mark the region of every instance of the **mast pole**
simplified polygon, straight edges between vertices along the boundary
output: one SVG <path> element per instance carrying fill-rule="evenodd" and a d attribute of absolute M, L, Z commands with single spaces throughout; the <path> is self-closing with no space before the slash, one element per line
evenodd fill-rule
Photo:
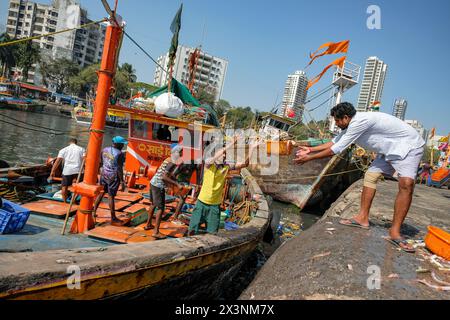
<path fill-rule="evenodd" d="M 75 218 L 71 227 L 71 233 L 82 233 L 91 229 L 95 226 L 92 214 L 95 199 L 102 189 L 97 183 L 100 161 L 101 150 L 103 141 L 105 125 L 111 89 L 116 71 L 121 40 L 123 33 L 122 27 L 117 21 L 118 15 L 113 15 L 106 30 L 103 53 L 100 70 L 98 72 L 98 92 L 96 97 L 92 125 L 90 131 L 84 178 L 84 182 L 74 186 L 75 193 L 82 196 L 81 202 Z"/>

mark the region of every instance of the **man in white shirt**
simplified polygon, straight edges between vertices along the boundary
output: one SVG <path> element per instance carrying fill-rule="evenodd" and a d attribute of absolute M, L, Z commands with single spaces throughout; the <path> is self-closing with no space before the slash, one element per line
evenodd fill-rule
<path fill-rule="evenodd" d="M 378 112 L 356 112 L 355 108 L 349 103 L 342 103 L 331 109 L 331 114 L 335 119 L 337 126 L 343 130 L 333 141 L 314 148 L 301 147 L 295 160 L 296 164 L 303 164 L 309 161 L 333 156 L 342 152 L 354 143 L 368 150 L 375 152 L 377 156 L 365 176 L 360 211 L 358 215 L 348 220 L 341 220 L 340 223 L 347 226 L 369 229 L 369 213 L 376 191 L 377 181 L 383 174 L 391 176 L 396 172 L 398 173 L 399 189 L 395 204 L 393 222 L 387 240 L 407 252 L 414 252 L 414 248 L 401 236 L 400 229 L 406 217 L 410 207 L 419 165 L 423 155 L 425 142 L 419 135 L 414 128 L 397 118 L 387 114 Z"/>
<path fill-rule="evenodd" d="M 77 145 L 77 139 L 71 139 L 69 146 L 59 151 L 58 157 L 53 166 L 50 176 L 50 181 L 54 178 L 56 169 L 59 167 L 62 162 L 64 162 L 63 166 L 62 179 L 62 198 L 65 203 L 67 199 L 67 194 L 68 188 L 72 185 L 74 180 L 77 179 L 78 175 L 82 169 L 83 158 L 85 157 L 85 149 Z"/>

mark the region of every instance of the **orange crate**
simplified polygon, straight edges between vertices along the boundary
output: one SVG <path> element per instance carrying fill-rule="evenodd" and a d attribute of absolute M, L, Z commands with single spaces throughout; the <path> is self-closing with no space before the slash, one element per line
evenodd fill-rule
<path fill-rule="evenodd" d="M 425 243 L 428 249 L 438 256 L 442 257 L 447 260 L 450 260 L 450 234 L 438 228 L 433 226 L 429 226 L 428 229 L 429 232 L 425 238 Z"/>

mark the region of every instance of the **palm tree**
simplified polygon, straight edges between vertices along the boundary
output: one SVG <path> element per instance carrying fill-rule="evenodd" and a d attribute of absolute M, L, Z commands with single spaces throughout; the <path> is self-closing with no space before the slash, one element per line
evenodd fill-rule
<path fill-rule="evenodd" d="M 128 80 L 128 82 L 135 83 L 137 80 L 136 71 L 131 64 L 127 63 L 125 63 L 120 66 L 119 68 L 119 72 L 123 73 L 127 78 Z"/>
<path fill-rule="evenodd" d="M 8 72 L 12 67 L 16 65 L 15 51 L 17 50 L 17 46 L 13 45 L 9 45 L 11 46 L 6 46 L 0 47 L 0 60 L 2 67 L 2 71 L 1 76 L 3 77 L 7 77 L 8 73 Z M 0 43 L 6 43 L 11 41 L 12 39 L 5 33 L 3 33 L 0 37 Z"/>
<path fill-rule="evenodd" d="M 29 70 L 32 66 L 40 61 L 40 48 L 35 44 L 30 41 L 19 43 L 17 51 L 17 64 L 16 66 L 22 69 L 23 81 L 27 82 L 28 78 L 28 74 Z"/>

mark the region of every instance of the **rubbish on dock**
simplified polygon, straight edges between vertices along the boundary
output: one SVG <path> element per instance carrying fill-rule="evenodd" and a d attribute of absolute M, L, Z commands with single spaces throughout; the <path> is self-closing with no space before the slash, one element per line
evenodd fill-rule
<path fill-rule="evenodd" d="M 61 264 L 71 264 L 75 262 L 72 261 L 63 259 L 60 259 L 56 260 L 56 263 Z"/>
<path fill-rule="evenodd" d="M 333 231 L 337 231 L 336 230 L 335 228 L 327 228 L 326 231 L 331 231 L 329 232 Z"/>
<path fill-rule="evenodd" d="M 416 271 L 416 273 L 429 273 L 430 271 L 430 270 L 422 268 L 418 268 Z"/>
<path fill-rule="evenodd" d="M 312 257 L 311 260 L 313 260 L 324 257 L 331 255 L 331 252 L 327 252 L 325 253 L 319 254 Z"/>
<path fill-rule="evenodd" d="M 353 268 L 351 264 L 348 264 L 347 267 L 350 271 L 353 271 Z"/>
<path fill-rule="evenodd" d="M 397 274 L 391 274 L 387 277 L 391 279 L 398 278 L 399 278 L 399 275 Z"/>
<path fill-rule="evenodd" d="M 450 291 L 450 286 L 440 286 L 432 284 L 426 280 L 424 279 L 420 279 L 422 280 L 418 280 L 418 282 L 428 286 L 428 287 L 441 291 Z"/>

